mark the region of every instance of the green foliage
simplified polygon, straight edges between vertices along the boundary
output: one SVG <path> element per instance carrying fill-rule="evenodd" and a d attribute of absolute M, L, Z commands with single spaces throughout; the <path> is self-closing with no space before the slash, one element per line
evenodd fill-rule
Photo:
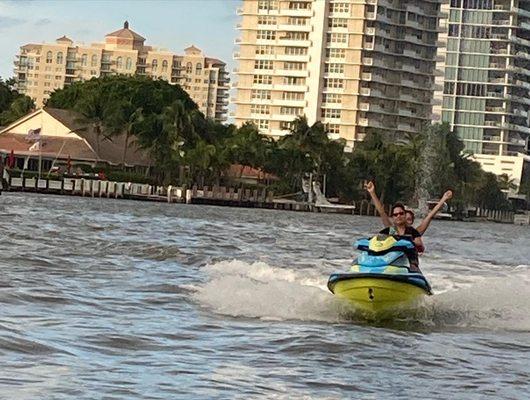
<path fill-rule="evenodd" d="M 10 124 L 28 113 L 36 107 L 32 99 L 26 95 L 20 94 L 13 88 L 14 80 L 9 80 L 5 82 L 0 77 L 0 126 L 5 126 Z"/>
<path fill-rule="evenodd" d="M 311 172 L 316 180 L 326 179 L 327 195 L 349 201 L 366 197 L 361 183 L 365 180 L 374 180 L 384 202 L 388 204 L 397 201 L 416 202 L 422 189 L 428 196 L 437 197 L 451 187 L 455 192 L 453 203 L 460 211 L 473 204 L 495 209 L 508 206 L 501 189 L 512 189 L 513 182 L 487 174 L 463 150 L 463 144 L 447 125 L 428 125 L 419 133 L 406 135 L 400 138 L 381 132 L 371 132 L 363 142 L 357 143 L 353 153 L 344 153 L 344 141 L 330 139 L 324 125 L 318 122 L 310 126 L 304 116 L 296 119 L 291 133 L 275 141 L 261 134 L 255 125 L 247 123 L 238 128 L 232 125 L 222 125 L 204 117 L 190 97 L 177 85 L 144 77 L 118 75 L 78 82 L 53 93 L 47 104 L 53 107 L 71 109 L 81 113 L 84 123 L 91 124 L 101 137 L 124 133 L 126 138 L 123 156 L 124 161 L 131 138 L 152 157 L 154 164 L 147 179 L 154 179 L 159 183 L 212 185 L 227 182 L 226 172 L 232 164 L 246 165 L 275 175 L 279 178 L 271 184 L 276 195 L 300 192 L 302 178 Z"/>

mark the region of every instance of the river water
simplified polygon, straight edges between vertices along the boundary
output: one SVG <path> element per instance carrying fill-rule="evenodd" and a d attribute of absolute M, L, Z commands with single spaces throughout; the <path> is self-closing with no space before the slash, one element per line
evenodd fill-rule
<path fill-rule="evenodd" d="M 355 317 L 325 289 L 330 272 L 347 269 L 354 252 L 352 242 L 381 228 L 377 218 L 68 197 L 4 193 L 0 198 L 0 270 L 0 399 L 194 399 L 263 399 L 449 399 L 530 399 L 530 228 L 519 226 L 435 221 L 425 237 L 427 252 L 420 263 L 436 294 L 415 310 L 392 321 L 369 323 Z"/>

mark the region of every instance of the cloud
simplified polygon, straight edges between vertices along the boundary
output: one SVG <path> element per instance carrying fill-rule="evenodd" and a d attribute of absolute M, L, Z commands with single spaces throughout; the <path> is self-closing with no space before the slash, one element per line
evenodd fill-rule
<path fill-rule="evenodd" d="M 47 18 L 41 18 L 34 22 L 35 27 L 36 26 L 42 26 L 47 25 L 51 23 L 52 23 L 51 19 Z"/>
<path fill-rule="evenodd" d="M 0 16 L 0 30 L 23 24 L 28 21 L 19 18 L 15 18 L 7 16 Z"/>

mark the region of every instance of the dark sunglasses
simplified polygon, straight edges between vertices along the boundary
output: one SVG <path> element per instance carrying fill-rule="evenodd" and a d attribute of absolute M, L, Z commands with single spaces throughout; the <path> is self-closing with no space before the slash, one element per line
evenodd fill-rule
<path fill-rule="evenodd" d="M 401 216 L 405 215 L 405 212 L 395 212 L 397 213 L 393 213 L 392 216 L 394 217 Z"/>

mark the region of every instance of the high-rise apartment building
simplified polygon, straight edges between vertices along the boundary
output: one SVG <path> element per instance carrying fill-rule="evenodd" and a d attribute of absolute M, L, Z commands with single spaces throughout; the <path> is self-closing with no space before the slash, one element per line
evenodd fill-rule
<path fill-rule="evenodd" d="M 519 0 L 452 0 L 442 6 L 442 10 L 448 12 L 447 29 L 440 37 L 440 53 L 445 55 L 445 61 L 437 66 L 446 72 L 439 80 L 435 97 L 443 102 L 432 111 L 444 121 L 448 122 L 463 141 L 466 147 L 482 165 L 485 170 L 499 174 L 506 173 L 518 181 L 522 172 L 525 150 L 530 132 L 529 116 L 530 112 L 530 2 Z"/>
<path fill-rule="evenodd" d="M 64 36 L 49 44 L 27 44 L 21 47 L 20 54 L 16 55 L 15 68 L 18 90 L 34 99 L 38 106 L 42 106 L 52 92 L 73 82 L 111 74 L 144 75 L 167 80 L 168 82 L 181 85 L 189 94 L 205 115 L 218 121 L 226 121 L 227 115 L 229 80 L 228 73 L 225 69 L 225 63 L 217 59 L 204 56 L 200 49 L 193 46 L 186 48 L 184 55 L 177 55 L 165 50 L 145 45 L 145 39 L 130 29 L 126 21 L 124 27 L 105 36 L 105 43 L 94 43 L 88 46 L 76 44 L 70 39 Z"/>
<path fill-rule="evenodd" d="M 237 124 L 252 120 L 263 133 L 278 137 L 288 133 L 294 118 L 304 114 L 310 122 L 321 121 L 327 125 L 330 133 L 345 139 L 350 147 L 372 129 L 398 134 L 419 131 L 424 124 L 431 122 L 438 39 L 441 0 L 243 0 L 242 8 L 236 11 L 242 18 L 238 28 L 242 33 L 236 41 L 240 48 L 234 57 L 239 60 L 238 81 L 234 85 L 237 89 L 235 119 Z"/>

